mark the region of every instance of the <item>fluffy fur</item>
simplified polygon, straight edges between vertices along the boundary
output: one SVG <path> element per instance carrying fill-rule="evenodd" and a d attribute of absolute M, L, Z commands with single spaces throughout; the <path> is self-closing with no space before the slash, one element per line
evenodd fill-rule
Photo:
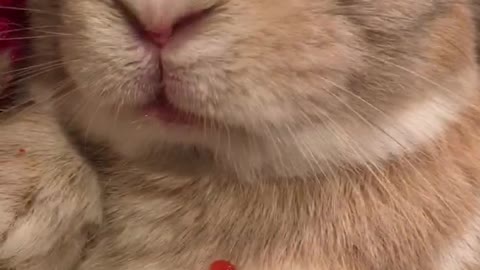
<path fill-rule="evenodd" d="M 381 270 L 428 269 L 463 270 L 480 268 L 479 226 L 480 156 L 480 99 L 476 53 L 475 3 L 464 0 L 283 0 L 186 0 L 166 1 L 30 0 L 32 30 L 50 28 L 53 36 L 32 40 L 32 67 L 42 67 L 41 74 L 26 85 L 36 104 L 4 116 L 0 138 L 1 161 L 7 165 L 0 167 L 0 268 L 30 269 L 129 270 L 203 270 L 215 259 L 229 259 L 241 270 Z M 179 33 L 159 52 L 138 38 L 123 7 L 132 8 L 132 16 L 143 17 L 148 25 L 158 15 L 161 24 L 198 10 L 209 10 L 203 19 L 190 28 Z M 166 125 L 139 112 L 138 107 L 152 99 L 159 87 L 164 87 L 171 104 L 205 120 L 201 126 Z"/>

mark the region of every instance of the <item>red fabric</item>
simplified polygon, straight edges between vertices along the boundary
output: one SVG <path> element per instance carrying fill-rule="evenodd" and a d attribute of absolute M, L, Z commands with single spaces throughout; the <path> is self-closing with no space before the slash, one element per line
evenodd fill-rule
<path fill-rule="evenodd" d="M 0 0 L 0 51 L 4 51 L 8 49 L 12 50 L 12 56 L 14 57 L 19 55 L 25 41 L 26 40 L 15 39 L 11 39 L 20 37 L 24 30 L 26 26 L 26 19 L 25 0 Z"/>
<path fill-rule="evenodd" d="M 24 34 L 27 26 L 26 0 L 0 0 L 0 55 L 3 57 L 7 56 L 10 62 L 10 68 L 1 71 L 0 78 L 0 108 L 6 106 L 13 101 L 15 83 L 11 82 L 14 77 L 12 70 L 22 59 L 22 56 L 25 51 L 25 44 L 27 40 Z"/>

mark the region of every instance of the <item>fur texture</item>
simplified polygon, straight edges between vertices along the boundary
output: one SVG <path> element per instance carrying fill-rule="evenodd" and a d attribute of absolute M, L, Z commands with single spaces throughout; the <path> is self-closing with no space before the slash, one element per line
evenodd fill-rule
<path fill-rule="evenodd" d="M 32 40 L 32 67 L 43 64 L 42 76 L 31 79 L 27 87 L 36 104 L 4 116 L 0 138 L 1 165 L 0 170 L 0 267 L 20 269 L 99 270 L 203 270 L 215 259 L 229 259 L 241 270 L 416 270 L 464 270 L 480 268 L 478 236 L 480 177 L 480 96 L 477 78 L 475 11 L 476 3 L 459 0 L 283 0 L 186 0 L 166 1 L 30 0 L 32 30 L 52 27 L 52 37 Z M 148 25 L 167 24 L 191 12 L 205 11 L 200 21 L 176 33 L 161 51 L 137 35 L 131 16 Z M 167 124 L 142 112 L 141 108 L 152 100 L 161 88 L 171 104 L 198 121 L 198 125 Z"/>

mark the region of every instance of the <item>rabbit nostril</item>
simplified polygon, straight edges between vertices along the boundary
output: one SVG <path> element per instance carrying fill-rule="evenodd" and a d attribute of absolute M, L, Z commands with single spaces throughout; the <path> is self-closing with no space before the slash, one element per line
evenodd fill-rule
<path fill-rule="evenodd" d="M 180 19 L 176 21 L 173 27 L 174 31 L 178 31 L 191 25 L 199 21 L 208 15 L 206 10 L 203 11 L 197 12 L 190 14 L 186 16 L 181 17 Z"/>

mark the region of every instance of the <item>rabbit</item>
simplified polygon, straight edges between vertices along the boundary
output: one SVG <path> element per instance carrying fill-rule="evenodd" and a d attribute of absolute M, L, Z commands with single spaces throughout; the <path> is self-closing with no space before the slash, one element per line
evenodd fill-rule
<path fill-rule="evenodd" d="M 480 270 L 480 88 L 478 80 L 477 41 L 478 3 L 466 0 L 174 0 L 29 0 L 31 72 L 19 85 L 33 103 L 21 107 L 22 103 L 2 114 L 0 140 L 0 236 L 0 268 L 22 270 L 221 270 L 215 262 L 228 261 L 224 269 L 253 270 Z"/>

